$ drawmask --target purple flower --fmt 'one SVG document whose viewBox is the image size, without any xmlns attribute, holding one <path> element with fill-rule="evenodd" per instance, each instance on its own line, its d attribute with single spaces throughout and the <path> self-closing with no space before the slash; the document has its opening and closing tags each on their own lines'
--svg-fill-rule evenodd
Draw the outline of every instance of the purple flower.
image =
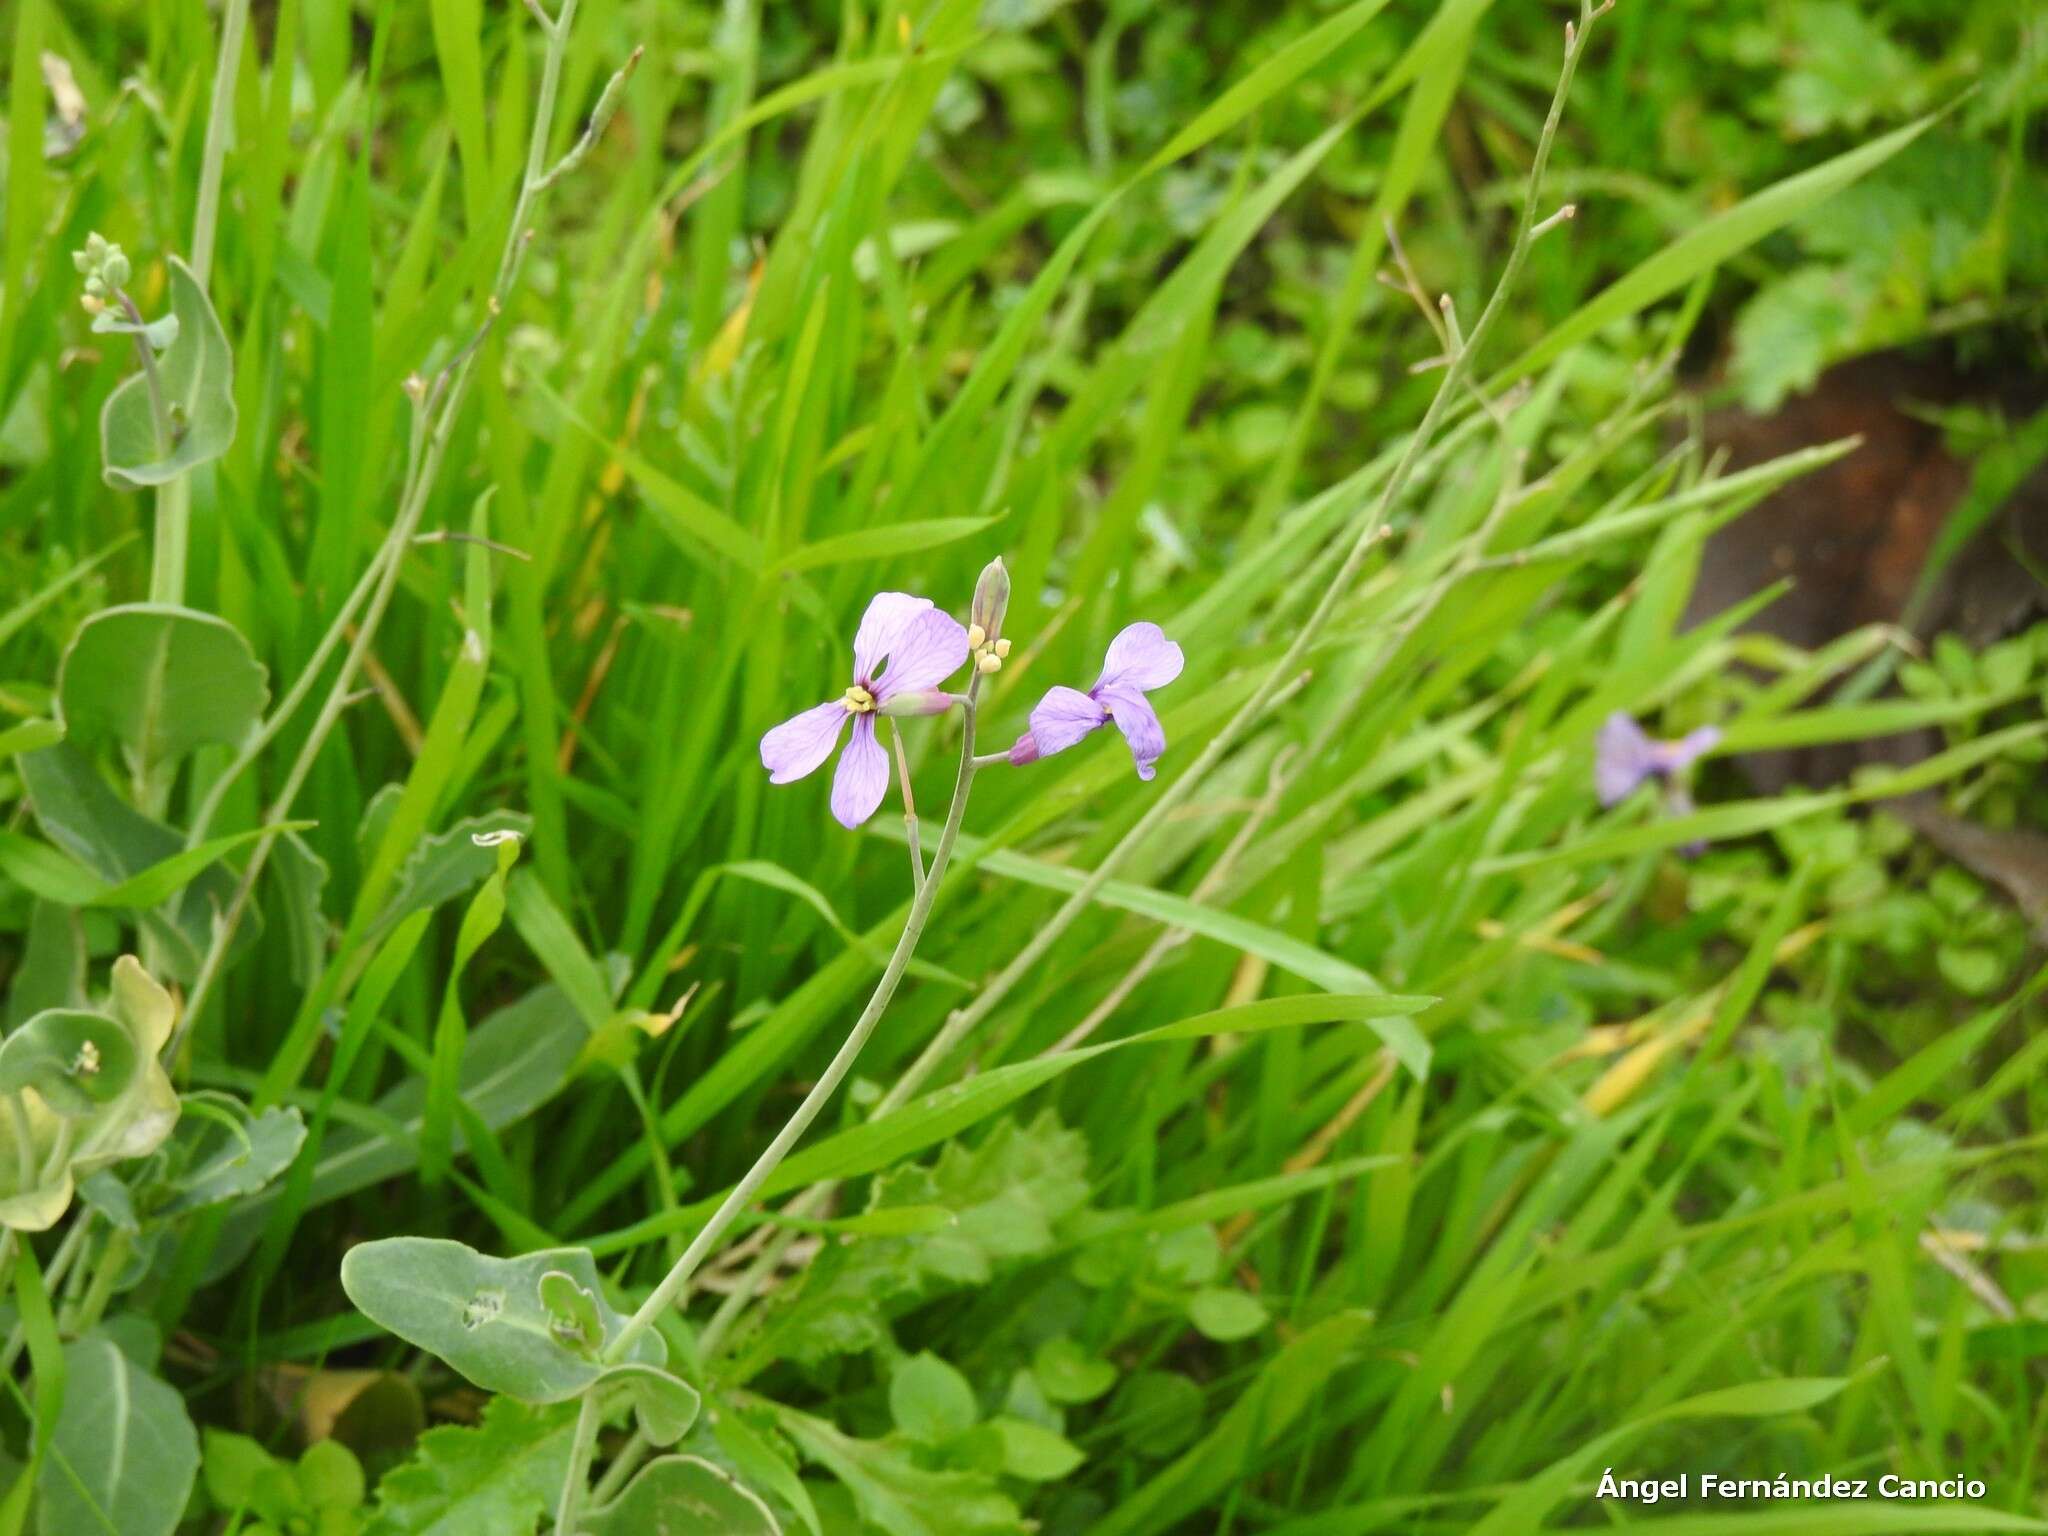
<svg viewBox="0 0 2048 1536">
<path fill-rule="evenodd" d="M 1157 624 L 1142 622 L 1125 627 L 1110 643 L 1100 677 L 1087 693 L 1063 686 L 1052 687 L 1029 715 L 1030 727 L 1010 749 L 1009 761 L 1020 766 L 1067 749 L 1112 720 L 1125 735 L 1141 779 L 1152 780 L 1166 744 L 1162 724 L 1145 695 L 1177 679 L 1185 664 L 1181 646 L 1167 639 Z"/>
<path fill-rule="evenodd" d="M 857 828 L 876 811 L 886 792 L 889 774 L 888 755 L 876 737 L 875 716 L 942 713 L 954 700 L 936 687 L 965 663 L 969 648 L 965 628 L 927 599 L 886 591 L 873 597 L 854 636 L 854 680 L 841 697 L 803 712 L 765 733 L 760 744 L 761 761 L 777 785 L 810 775 L 830 755 L 849 719 L 853 722 L 852 736 L 838 763 L 831 798 L 832 814 L 847 828 Z"/>
<path fill-rule="evenodd" d="M 1643 782 L 1654 780 L 1668 787 L 1676 776 L 1717 745 L 1723 735 L 1718 727 L 1708 726 L 1694 730 L 1678 741 L 1660 741 L 1650 738 L 1632 717 L 1618 710 L 1608 716 L 1599 733 L 1596 746 L 1595 787 L 1602 807 L 1611 807 L 1632 794 Z"/>
</svg>

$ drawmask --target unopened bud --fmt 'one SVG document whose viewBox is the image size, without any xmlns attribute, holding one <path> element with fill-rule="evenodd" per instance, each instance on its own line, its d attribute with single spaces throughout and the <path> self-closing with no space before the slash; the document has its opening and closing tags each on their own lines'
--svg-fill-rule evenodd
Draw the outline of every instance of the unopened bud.
<svg viewBox="0 0 2048 1536">
<path fill-rule="evenodd" d="M 944 713 L 958 701 L 956 696 L 940 690 L 912 690 L 892 695 L 878 704 L 877 710 L 881 715 L 893 717 L 929 716 Z"/>
<path fill-rule="evenodd" d="M 980 631 L 981 640 L 971 642 L 975 648 L 997 640 L 1000 635 L 1011 591 L 1010 579 L 1002 560 L 998 557 L 990 562 L 980 574 L 975 588 L 970 615 L 971 627 Z"/>
</svg>

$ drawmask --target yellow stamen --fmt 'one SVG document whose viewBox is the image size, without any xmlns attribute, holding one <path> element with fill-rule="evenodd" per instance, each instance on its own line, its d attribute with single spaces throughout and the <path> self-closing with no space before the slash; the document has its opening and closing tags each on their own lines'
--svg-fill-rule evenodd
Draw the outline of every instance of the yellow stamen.
<svg viewBox="0 0 2048 1536">
<path fill-rule="evenodd" d="M 1001 669 L 1003 662 L 996 654 L 985 652 L 979 656 L 976 664 L 979 672 L 985 675 L 993 673 Z"/>
<path fill-rule="evenodd" d="M 969 625 L 967 633 L 968 644 L 971 650 L 979 650 L 987 641 L 986 631 L 979 623 Z"/>
<path fill-rule="evenodd" d="M 1000 638 L 995 642 L 994 647 L 995 654 L 1000 658 L 1007 658 L 1013 645 L 1009 638 Z"/>
<path fill-rule="evenodd" d="M 855 684 L 847 688 L 841 702 L 848 714 L 871 712 L 876 707 L 873 695 L 861 685 Z"/>
</svg>

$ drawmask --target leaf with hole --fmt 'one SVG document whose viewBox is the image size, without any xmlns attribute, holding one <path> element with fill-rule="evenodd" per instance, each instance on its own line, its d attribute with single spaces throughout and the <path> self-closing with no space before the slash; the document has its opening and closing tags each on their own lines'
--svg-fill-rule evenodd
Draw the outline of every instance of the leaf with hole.
<svg viewBox="0 0 2048 1536">
<path fill-rule="evenodd" d="M 603 1347 L 615 1338 L 625 1319 L 605 1303 L 592 1255 L 584 1249 L 543 1250 L 508 1259 L 485 1255 L 453 1240 L 401 1237 L 366 1242 L 349 1250 L 342 1262 L 340 1278 L 351 1301 L 373 1322 L 439 1358 L 480 1388 L 538 1404 L 560 1402 L 587 1392 L 604 1374 L 591 1353 L 564 1338 L 561 1315 L 543 1297 L 543 1281 L 552 1275 L 547 1295 L 562 1305 L 565 1281 L 587 1293 Z M 661 1365 L 666 1353 L 658 1335 L 649 1332 L 636 1341 L 633 1363 Z"/>
</svg>

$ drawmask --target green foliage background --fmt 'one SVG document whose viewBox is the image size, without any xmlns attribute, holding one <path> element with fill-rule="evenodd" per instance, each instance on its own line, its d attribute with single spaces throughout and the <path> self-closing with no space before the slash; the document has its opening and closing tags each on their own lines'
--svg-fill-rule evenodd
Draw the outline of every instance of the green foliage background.
<svg viewBox="0 0 2048 1536">
<path fill-rule="evenodd" d="M 988 985 L 1233 712 L 1290 642 L 1380 491 L 1442 372 L 1425 316 L 1376 276 L 1389 223 L 1430 291 L 1479 316 L 1505 253 L 1554 78 L 1566 7 L 1486 2 L 1102 3 L 584 0 L 550 154 L 568 151 L 611 71 L 645 49 L 610 128 L 543 204 L 506 312 L 487 322 L 543 57 L 533 19 L 497 0 L 277 0 L 254 8 L 206 288 L 233 356 L 232 445 L 177 492 L 190 501 L 185 606 L 226 621 L 263 665 L 268 701 L 245 699 L 239 648 L 169 661 L 186 738 L 137 756 L 149 654 L 173 655 L 148 616 L 72 693 L 59 673 L 93 614 L 151 596 L 151 499 L 102 479 L 100 413 L 136 358 L 94 328 L 69 257 L 93 230 L 119 242 L 152 318 L 172 309 L 170 257 L 190 257 L 220 18 L 200 4 L 11 0 L 0 235 L 0 950 L 9 1023 L 92 996 L 129 951 L 183 996 L 312 724 L 310 707 L 221 785 L 251 726 L 317 662 L 315 699 L 335 675 L 320 649 L 398 514 L 414 410 L 407 381 L 477 364 L 359 695 L 294 792 L 282 835 L 205 1004 L 168 1065 L 189 1107 L 162 1163 L 123 1165 L 50 1238 L 20 1237 L 3 1449 L 20 1473 L 0 1528 L 71 1532 L 65 1498 L 116 1508 L 142 1473 L 102 1469 L 84 1492 L 46 1467 L 132 1375 L 164 1434 L 146 1502 L 173 1529 L 484 1533 L 536 1530 L 569 1464 L 573 1410 L 492 1401 L 348 1305 L 340 1256 L 400 1232 L 497 1252 L 587 1247 L 628 1313 L 815 1078 L 895 942 L 909 893 L 891 812 L 848 835 L 828 819 L 822 777 L 772 789 L 759 770 L 762 730 L 841 687 L 855 619 L 879 588 L 926 593 L 963 617 L 975 571 L 1008 558 L 1015 653 L 989 683 L 984 750 L 1056 682 L 1085 685 L 1109 636 L 1140 618 L 1162 623 L 1189 656 L 1158 701 L 1170 751 L 1140 785 L 1115 739 L 979 781 L 966 834 L 919 958 L 843 1100 L 772 1187 L 839 1186 L 831 1211 L 745 1228 L 783 1261 L 748 1272 L 751 1246 L 662 1327 L 707 1411 L 679 1450 L 732 1475 L 788 1530 L 1047 1533 L 1527 1531 L 1674 1518 L 1588 1497 L 1603 1468 L 1985 1480 L 1970 1504 L 1682 1510 L 1703 1531 L 2048 1530 L 2040 937 L 2005 899 L 1882 813 L 1887 798 L 1923 790 L 1994 829 L 2039 828 L 2047 629 L 1976 652 L 1945 638 L 1895 699 L 1830 705 L 1821 690 L 1883 649 L 1861 632 L 1811 655 L 1735 633 L 1739 615 L 1681 633 L 1706 535 L 1826 456 L 1727 477 L 1686 430 L 1680 356 L 1706 395 L 1761 408 L 1874 347 L 1933 344 L 1988 369 L 2037 369 L 2048 24 L 2036 5 L 1622 0 L 1599 33 L 1565 112 L 1539 243 L 1464 396 L 1297 679 L 930 1084 L 956 1093 L 868 1119 L 950 1012 Z M 1936 727 L 1942 751 L 1907 774 L 1751 798 L 1714 760 L 1668 814 L 1596 807 L 1594 734 L 1614 710 L 1726 732 L 1722 753 Z M 1255 1029 L 1256 1015 L 1125 1048 L 1059 1054 L 1272 998 L 1423 994 L 1413 1021 L 1327 1010 L 1307 1027 Z M 307 1390 L 339 1368 L 400 1371 L 345 1420 L 346 1457 L 305 1443 Z M 911 733 L 927 828 L 951 779 L 950 722 Z"/>
</svg>

